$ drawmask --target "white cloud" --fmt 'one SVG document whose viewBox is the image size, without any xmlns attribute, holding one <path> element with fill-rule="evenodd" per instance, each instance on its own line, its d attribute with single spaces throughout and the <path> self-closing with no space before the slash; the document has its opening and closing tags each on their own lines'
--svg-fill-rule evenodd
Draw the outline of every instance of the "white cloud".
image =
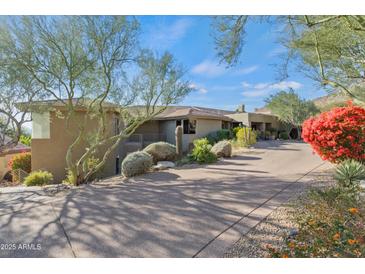
<svg viewBox="0 0 365 274">
<path fill-rule="evenodd" d="M 204 87 L 195 83 L 191 83 L 189 86 L 189 87 L 194 89 L 200 94 L 204 94 L 208 93 L 208 90 Z"/>
<path fill-rule="evenodd" d="M 241 75 L 245 75 L 250 74 L 256 71 L 259 67 L 258 65 L 254 65 L 252 66 L 246 67 L 238 69 L 235 73 L 236 74 Z"/>
<path fill-rule="evenodd" d="M 160 48 L 168 48 L 177 43 L 180 39 L 184 38 L 189 29 L 193 24 L 193 20 L 190 18 L 182 18 L 177 20 L 171 24 L 167 25 L 168 24 L 162 24 L 158 26 L 153 26 L 153 28 L 149 31 L 151 34 L 150 40 L 150 44 L 152 44 Z"/>
<path fill-rule="evenodd" d="M 245 97 L 260 97 L 269 95 L 272 91 L 276 91 L 289 89 L 290 88 L 294 89 L 298 89 L 302 87 L 302 84 L 298 82 L 294 81 L 280 81 L 282 82 L 274 83 L 263 83 L 251 84 L 246 82 L 242 82 L 242 85 L 245 90 L 242 94 Z"/>
<path fill-rule="evenodd" d="M 242 82 L 242 86 L 245 88 L 251 87 L 252 85 L 250 83 L 246 82 Z"/>
<path fill-rule="evenodd" d="M 224 67 L 222 66 L 221 66 L 215 62 L 210 60 L 206 60 L 202 62 L 193 67 L 191 71 L 193 74 L 197 74 L 209 76 L 209 77 L 218 76 L 224 74 L 226 71 Z"/>
</svg>

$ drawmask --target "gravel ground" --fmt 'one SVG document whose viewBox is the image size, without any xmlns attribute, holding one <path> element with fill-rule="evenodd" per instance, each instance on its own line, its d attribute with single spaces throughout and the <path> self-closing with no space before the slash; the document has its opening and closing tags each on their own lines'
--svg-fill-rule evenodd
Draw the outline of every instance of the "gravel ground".
<svg viewBox="0 0 365 274">
<path fill-rule="evenodd" d="M 311 188 L 317 188 L 327 186 L 334 183 L 330 170 L 326 173 L 316 174 L 316 175 L 309 184 L 297 190 L 297 194 L 286 204 L 279 207 L 274 211 L 265 219 L 252 229 L 233 245 L 232 248 L 227 251 L 224 257 L 264 258 L 269 257 L 269 253 L 267 251 L 267 244 L 277 249 L 285 244 L 285 239 L 289 236 L 291 232 L 296 230 L 296 225 L 291 220 L 292 213 L 294 209 L 292 205 L 299 197 L 303 197 L 303 194 Z"/>
</svg>

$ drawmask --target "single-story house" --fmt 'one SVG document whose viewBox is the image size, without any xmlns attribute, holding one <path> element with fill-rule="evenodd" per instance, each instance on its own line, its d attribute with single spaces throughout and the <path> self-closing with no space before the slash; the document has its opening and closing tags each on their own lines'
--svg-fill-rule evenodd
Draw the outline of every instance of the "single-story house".
<svg viewBox="0 0 365 274">
<path fill-rule="evenodd" d="M 186 153 L 191 149 L 193 141 L 221 129 L 229 129 L 234 126 L 241 125 L 252 127 L 259 130 L 278 127 L 279 123 L 275 116 L 266 114 L 245 112 L 243 105 L 238 111 L 231 111 L 209 108 L 190 106 L 170 106 L 161 113 L 139 127 L 130 138 L 122 142 L 110 156 L 109 160 L 100 173 L 99 177 L 111 176 L 119 173 L 121 161 L 128 153 L 142 149 L 152 142 L 164 141 L 175 144 L 175 130 L 177 126 L 183 126 L 183 149 Z M 56 182 L 64 179 L 66 175 L 66 155 L 68 147 L 76 138 L 80 125 L 85 124 L 88 131 L 96 130 L 98 123 L 92 120 L 84 121 L 86 109 L 77 100 L 73 121 L 69 120 L 66 127 L 66 119 L 62 115 L 65 111 L 65 105 L 58 101 L 42 101 L 33 103 L 32 118 L 32 170 L 49 170 L 54 176 Z M 107 125 L 106 134 L 112 136 L 124 125 L 119 120 L 118 106 L 111 104 L 106 104 L 107 113 L 106 117 Z M 88 146 L 86 138 L 73 150 L 74 157 L 80 157 Z M 100 150 L 100 158 L 103 154 L 103 150 Z"/>
<path fill-rule="evenodd" d="M 8 166 L 9 161 L 15 156 L 22 153 L 28 152 L 32 151 L 30 147 L 20 143 L 17 144 L 17 145 L 5 150 L 5 151 L 0 152 L 0 180 L 5 176 L 8 171 L 10 171 L 9 167 Z M 10 141 L 10 137 L 5 136 L 5 143 L 9 142 Z"/>
</svg>

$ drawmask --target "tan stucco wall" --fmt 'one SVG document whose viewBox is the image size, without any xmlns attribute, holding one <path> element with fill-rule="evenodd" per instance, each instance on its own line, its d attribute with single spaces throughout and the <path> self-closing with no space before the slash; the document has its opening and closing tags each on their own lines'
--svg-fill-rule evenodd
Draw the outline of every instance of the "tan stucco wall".
<svg viewBox="0 0 365 274">
<path fill-rule="evenodd" d="M 151 120 L 143 124 L 136 129 L 135 134 L 144 134 L 148 133 L 153 134 L 159 134 L 159 121 L 155 120 Z"/>
<path fill-rule="evenodd" d="M 195 120 L 197 121 L 196 128 L 196 134 L 183 134 L 183 150 L 184 152 L 188 152 L 190 144 L 196 139 L 202 138 L 209 134 L 209 133 L 217 131 L 221 129 L 222 129 L 222 121 L 220 120 L 199 119 L 198 119 Z M 194 117 L 189 119 L 194 120 Z"/>
<path fill-rule="evenodd" d="M 270 123 L 272 128 L 279 129 L 281 128 L 281 124 L 277 118 L 277 117 L 272 115 L 268 115 L 256 113 L 249 113 L 249 119 L 250 123 L 253 122 Z"/>
<path fill-rule="evenodd" d="M 238 122 L 240 122 L 244 125 L 248 127 L 249 126 L 250 126 L 249 120 L 249 116 L 248 114 L 250 113 L 236 113 L 227 115 L 225 115 L 233 119 Z"/>
<path fill-rule="evenodd" d="M 282 127 L 281 123 L 280 122 L 277 118 L 276 116 L 263 114 L 257 113 L 234 113 L 236 114 L 232 114 L 226 115 L 229 117 L 239 122 L 241 122 L 246 126 L 250 127 L 252 122 L 259 123 L 270 123 L 272 128 L 281 129 Z"/>
<path fill-rule="evenodd" d="M 196 134 L 183 134 L 183 152 L 187 152 L 189 148 L 189 144 L 192 143 L 196 139 L 204 137 L 210 133 L 222 129 L 222 121 L 220 120 L 203 119 L 191 117 L 190 120 L 197 120 L 196 130 Z M 160 121 L 160 133 L 165 134 L 167 138 L 167 142 L 175 145 L 175 138 L 176 120 L 169 120 L 167 121 Z"/>
<path fill-rule="evenodd" d="M 204 137 L 208 134 L 212 132 L 218 131 L 218 130 L 222 129 L 222 121 L 220 120 L 215 120 L 201 119 L 197 119 L 196 134 L 196 138 L 200 138 Z"/>
<path fill-rule="evenodd" d="M 75 139 L 78 133 L 78 126 L 84 122 L 84 112 L 78 111 L 70 121 L 68 127 L 66 127 L 65 119 L 59 118 L 55 115 L 55 112 L 50 112 L 50 139 L 33 139 L 31 144 L 32 152 L 32 170 L 46 170 L 52 173 L 56 182 L 60 182 L 66 177 L 66 153 L 69 146 Z M 109 159 L 98 176 L 102 177 L 107 176 L 115 175 L 115 159 L 119 152 L 121 154 L 121 146 L 110 155 Z M 74 158 L 77 159 L 84 153 L 87 146 L 87 144 L 84 139 L 74 150 Z M 108 113 L 106 119 L 108 127 L 106 132 L 114 132 L 114 113 Z M 98 123 L 95 121 L 88 121 L 86 125 L 87 131 L 89 134 L 98 127 Z M 97 157 L 101 158 L 104 151 L 102 150 Z"/>
</svg>

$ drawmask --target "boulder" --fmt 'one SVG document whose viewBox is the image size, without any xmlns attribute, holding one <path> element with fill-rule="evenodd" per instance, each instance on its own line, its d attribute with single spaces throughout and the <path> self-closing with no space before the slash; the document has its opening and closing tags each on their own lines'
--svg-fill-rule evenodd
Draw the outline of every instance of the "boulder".
<svg viewBox="0 0 365 274">
<path fill-rule="evenodd" d="M 232 146 L 230 142 L 225 140 L 224 140 L 217 143 L 212 147 L 211 152 L 215 154 L 218 157 L 231 157 L 232 153 Z"/>
<path fill-rule="evenodd" d="M 138 151 L 129 154 L 126 156 L 121 165 L 121 170 L 124 176 L 129 177 L 145 173 L 151 169 L 153 162 L 152 156 L 147 153 L 143 151 Z"/>
<path fill-rule="evenodd" d="M 175 163 L 170 161 L 160 161 L 156 163 L 158 164 L 154 166 L 154 169 L 158 170 L 162 170 L 175 167 Z"/>
<path fill-rule="evenodd" d="M 160 161 L 175 161 L 177 157 L 176 151 L 176 147 L 174 145 L 164 142 L 158 142 L 150 144 L 143 151 L 151 155 L 153 159 L 153 162 L 156 163 Z"/>
</svg>

